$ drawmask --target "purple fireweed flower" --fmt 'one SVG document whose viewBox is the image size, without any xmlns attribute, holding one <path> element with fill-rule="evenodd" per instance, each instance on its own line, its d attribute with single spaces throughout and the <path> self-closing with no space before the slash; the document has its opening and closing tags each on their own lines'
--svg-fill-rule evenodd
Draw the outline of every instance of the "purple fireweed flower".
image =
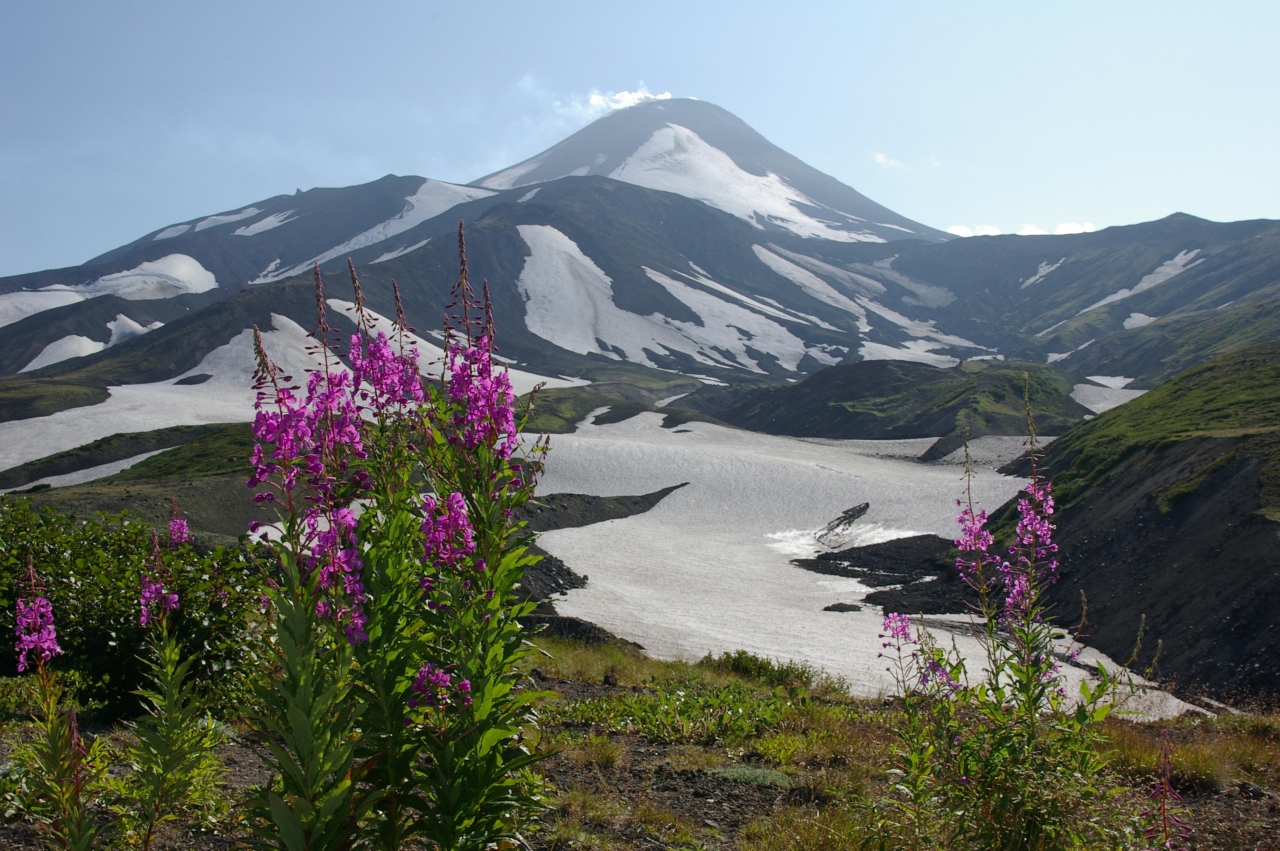
<svg viewBox="0 0 1280 851">
<path fill-rule="evenodd" d="M 899 613 L 889 613 L 884 616 L 880 638 L 887 640 L 881 645 L 886 648 L 901 643 L 915 643 L 912 636 L 910 619 L 907 615 Z"/>
<path fill-rule="evenodd" d="M 422 529 L 424 537 L 424 562 L 434 573 L 458 569 L 461 563 L 473 555 L 475 551 L 474 531 L 468 518 L 466 505 L 462 494 L 454 492 L 448 495 L 442 503 L 430 495 L 424 499 Z M 423 587 L 429 589 L 428 580 L 424 579 Z"/>
<path fill-rule="evenodd" d="M 450 708 L 458 705 L 470 706 L 472 702 L 470 681 L 466 679 L 455 681 L 453 676 L 443 668 L 427 662 L 418 672 L 414 682 L 410 689 L 417 697 L 410 698 L 407 703 L 411 708 L 426 707 Z"/>
<path fill-rule="evenodd" d="M 16 603 L 15 648 L 18 654 L 17 670 L 21 673 L 29 667 L 29 654 L 34 657 L 36 665 L 42 665 L 63 651 L 58 644 L 51 603 L 47 597 L 37 594 L 33 582 L 32 595 L 27 598 L 20 598 Z"/>
<path fill-rule="evenodd" d="M 972 585 L 980 581 L 987 581 L 985 577 L 979 580 L 981 568 L 987 561 L 987 554 L 993 542 L 992 535 L 985 528 L 988 518 L 987 511 L 980 511 L 975 515 L 970 507 L 964 507 L 959 516 L 958 521 L 961 527 L 961 537 L 954 542 L 961 553 L 975 553 L 970 559 L 962 555 L 956 559 L 956 568 L 963 578 Z"/>
<path fill-rule="evenodd" d="M 352 485 L 356 491 L 369 487 L 369 478 L 360 470 L 351 470 L 352 463 L 367 458 L 361 431 L 363 422 L 356 400 L 356 379 L 345 369 L 329 369 L 326 349 L 326 369 L 308 374 L 305 399 L 300 400 L 285 382 L 292 380 L 269 361 L 255 328 L 255 351 L 258 361 L 255 387 L 259 389 L 253 431 L 257 443 L 251 459 L 255 470 L 247 483 L 251 488 L 270 481 L 275 490 L 254 495 L 258 502 L 276 502 L 283 493 L 302 502 L 303 552 L 299 554 L 306 569 L 318 573 L 318 585 L 331 596 L 316 607 L 318 614 L 342 624 L 350 643 L 366 640 L 363 605 L 367 598 L 361 578 L 363 566 L 355 533 L 357 523 L 353 510 L 343 502 L 352 498 L 350 489 L 338 485 Z M 382 386 L 393 380 L 412 397 L 400 373 L 386 369 L 385 336 L 367 357 L 356 344 L 362 376 Z M 416 361 L 391 359 L 396 364 L 416 370 Z M 327 331 L 322 314 L 319 332 L 322 339 Z M 317 279 L 318 305 L 324 303 Z"/>
<path fill-rule="evenodd" d="M 170 549 L 175 549 L 185 544 L 190 543 L 193 539 L 189 531 L 187 522 L 181 515 L 176 499 L 172 501 L 171 515 L 168 526 L 168 544 Z"/>
<path fill-rule="evenodd" d="M 517 436 L 514 412 L 514 395 L 506 369 L 494 373 L 490 337 L 480 336 L 465 347 L 459 343 L 450 344 L 447 351 L 448 399 L 456 406 L 449 441 L 468 449 L 474 449 L 484 444 L 505 459 L 509 459 L 517 444 Z"/>
<path fill-rule="evenodd" d="M 139 601 L 140 609 L 139 622 L 141 626 L 146 626 L 153 621 L 163 618 L 167 613 L 177 610 L 179 606 L 179 598 L 177 593 L 167 593 L 162 582 L 144 575 L 142 580 L 141 591 Z"/>
<path fill-rule="evenodd" d="M 927 658 L 919 667 L 919 684 L 923 689 L 932 683 L 936 683 L 952 693 L 958 691 L 960 686 L 951 673 L 934 658 Z"/>
<path fill-rule="evenodd" d="M 366 339 L 361 333 L 353 334 L 350 340 L 349 355 L 357 398 L 378 414 L 421 404 L 425 400 L 418 365 L 419 354 L 416 348 L 400 354 L 395 353 L 386 335 L 380 331 L 373 339 Z"/>
</svg>

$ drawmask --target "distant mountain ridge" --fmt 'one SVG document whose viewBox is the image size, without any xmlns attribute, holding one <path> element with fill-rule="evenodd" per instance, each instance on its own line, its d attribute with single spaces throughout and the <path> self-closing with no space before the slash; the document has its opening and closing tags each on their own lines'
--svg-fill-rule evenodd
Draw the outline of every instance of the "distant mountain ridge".
<svg viewBox="0 0 1280 851">
<path fill-rule="evenodd" d="M 488 278 L 499 319 L 503 354 L 524 370 L 567 386 L 629 369 L 693 377 L 702 382 L 759 385 L 871 359 L 952 367 L 965 360 L 1003 358 L 1046 363 L 1095 380 L 1092 387 L 1142 389 L 1219 352 L 1280 336 L 1280 224 L 1265 221 L 1218 224 L 1184 216 L 1081 235 L 953 239 L 895 214 L 782 151 L 721 108 L 695 100 L 667 100 L 616 111 L 529 160 L 465 186 L 392 175 L 362 186 L 309 190 L 166 226 L 80 266 L 0 279 L 0 423 L 102 402 L 112 386 L 136 386 L 227 370 L 232 343 L 254 322 L 287 338 L 312 326 L 311 265 L 326 268 L 335 298 L 342 298 L 347 257 L 357 266 L 374 309 L 392 313 L 391 279 L 398 280 L 409 320 L 430 339 L 441 319 L 456 272 L 456 226 L 465 218 L 473 271 Z"/>
</svg>

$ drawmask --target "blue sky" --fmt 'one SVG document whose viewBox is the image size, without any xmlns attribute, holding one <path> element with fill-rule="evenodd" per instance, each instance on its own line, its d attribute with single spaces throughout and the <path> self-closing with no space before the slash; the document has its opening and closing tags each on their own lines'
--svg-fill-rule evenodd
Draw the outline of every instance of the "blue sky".
<svg viewBox="0 0 1280 851">
<path fill-rule="evenodd" d="M 465 182 L 536 153 L 599 115 L 589 96 L 641 90 L 707 99 L 735 113 L 780 146 L 904 215 L 937 227 L 1000 230 L 1133 223 L 1181 211 L 1217 220 L 1280 218 L 1280 50 L 1280 4 L 1147 2 L 1001 3 L 971 2 L 557 2 L 396 2 L 45 2 L 0 5 L 0 275 L 75 264 L 167 224 L 304 188 L 349 185 L 397 172 Z"/>
</svg>

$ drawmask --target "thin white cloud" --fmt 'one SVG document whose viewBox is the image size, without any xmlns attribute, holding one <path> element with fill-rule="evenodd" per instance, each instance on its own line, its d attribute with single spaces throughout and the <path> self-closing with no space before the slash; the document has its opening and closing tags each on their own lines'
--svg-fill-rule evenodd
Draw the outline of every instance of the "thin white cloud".
<svg viewBox="0 0 1280 851">
<path fill-rule="evenodd" d="M 1094 224 L 1090 222 L 1079 223 L 1073 222 L 1065 222 L 1059 224 L 1055 230 L 1055 235 L 1062 235 L 1095 232 L 1095 228 Z"/>
<path fill-rule="evenodd" d="M 979 225 L 971 227 L 963 225 L 954 225 L 947 228 L 947 232 L 959 237 L 986 236 L 1002 235 L 1003 231 L 997 227 L 989 225 Z"/>
<path fill-rule="evenodd" d="M 633 91 L 612 92 L 605 94 L 594 91 L 588 96 L 588 105 L 594 110 L 608 111 L 626 108 L 650 101 L 671 99 L 673 95 L 669 92 L 655 94 L 647 91 L 642 82 L 640 89 Z"/>
<path fill-rule="evenodd" d="M 1028 223 L 1021 226 L 1016 233 L 1023 236 L 1030 235 L 1045 235 L 1049 232 L 1033 224 Z"/>
<path fill-rule="evenodd" d="M 651 101 L 672 99 L 673 95 L 669 92 L 652 94 L 642 81 L 635 91 L 611 91 L 604 92 L 594 88 L 585 94 L 577 94 L 566 97 L 551 97 L 549 107 L 553 113 L 563 119 L 584 125 L 612 111 L 626 108 Z"/>
<path fill-rule="evenodd" d="M 905 165 L 897 159 L 880 152 L 873 153 L 874 161 L 882 168 L 906 169 Z"/>
</svg>

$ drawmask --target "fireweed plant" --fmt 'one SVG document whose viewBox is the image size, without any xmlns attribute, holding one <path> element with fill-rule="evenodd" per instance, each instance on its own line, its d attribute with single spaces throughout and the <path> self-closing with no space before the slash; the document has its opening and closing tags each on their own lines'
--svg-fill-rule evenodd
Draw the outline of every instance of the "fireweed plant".
<svg viewBox="0 0 1280 851">
<path fill-rule="evenodd" d="M 150 683 L 137 693 L 144 701 L 145 713 L 141 719 L 127 725 L 134 738 L 123 754 L 132 771 L 110 781 L 115 799 L 111 806 L 119 818 L 119 836 L 127 847 L 148 851 L 154 847 L 158 828 L 186 812 L 216 810 L 222 767 L 214 752 L 223 739 L 193 693 L 194 684 L 190 674 L 194 656 L 184 656 L 183 646 L 171 625 L 171 615 L 180 608 L 179 595 L 166 584 L 168 570 L 161 556 L 159 539 L 153 535 L 153 552 L 140 587 L 138 623 L 147 629 L 146 663 Z M 191 540 L 175 503 L 169 530 L 168 548 L 175 550 Z"/>
<path fill-rule="evenodd" d="M 60 652 L 52 606 L 33 567 L 29 564 L 26 594 L 17 601 L 15 631 L 19 673 L 35 666 L 38 685 L 39 715 L 36 720 L 34 740 L 18 744 L 13 755 L 14 762 L 22 767 L 29 783 L 28 813 L 40 827 L 49 847 L 69 851 L 90 851 L 98 845 L 98 827 L 89 813 L 90 806 L 99 798 L 107 761 L 106 746 L 101 738 L 89 742 L 81 735 L 75 709 L 63 707 L 63 690 L 49 664 Z"/>
<path fill-rule="evenodd" d="M 519 663 L 530 649 L 517 620 L 533 607 L 517 599 L 517 584 L 533 558 L 516 512 L 531 496 L 548 444 L 521 447 L 510 379 L 493 365 L 493 323 L 487 288 L 479 301 L 470 287 L 460 227 L 461 272 L 445 337 L 445 360 L 438 381 L 424 382 L 396 291 L 397 317 L 389 328 L 368 311 L 353 267 L 356 332 L 339 343 L 326 319 L 323 280 L 316 269 L 318 370 L 308 375 L 304 391 L 272 364 L 256 335 L 258 407 L 252 486 L 267 485 L 255 498 L 279 505 L 281 517 L 273 540 L 279 568 L 267 594 L 281 674 L 263 689 L 261 722 L 278 778 L 257 803 L 259 837 L 270 847 L 315 851 L 366 844 L 389 851 L 424 841 L 447 851 L 494 848 L 518 841 L 520 819 L 539 803 L 527 768 L 545 755 L 528 748 L 522 731 L 537 727 L 530 705 L 537 695 L 516 692 Z M 333 353 L 345 349 L 350 370 Z"/>
<path fill-rule="evenodd" d="M 980 676 L 970 679 L 968 665 L 955 648 L 940 648 L 923 623 L 915 628 L 905 614 L 887 613 L 881 638 L 902 698 L 890 795 L 877 804 L 878 846 L 884 848 L 1056 849 L 1086 847 L 1124 847 L 1134 839 L 1134 829 L 1102 806 L 1110 794 L 1102 787 L 1101 723 L 1116 706 L 1119 684 L 1116 674 L 1099 665 L 1092 678 L 1081 682 L 1078 695 L 1068 698 L 1059 659 L 1076 657 L 1068 633 L 1051 622 L 1043 591 L 1057 579 L 1057 545 L 1052 542 L 1054 504 L 1050 483 L 1039 476 L 1034 425 L 1028 413 L 1032 465 L 1031 480 L 1017 502 L 1018 519 L 1013 541 L 1006 554 L 998 552 L 984 511 L 975 511 L 971 495 L 972 465 L 966 444 L 966 500 L 960 504 L 957 571 L 978 596 L 976 633 L 986 657 Z"/>
</svg>

